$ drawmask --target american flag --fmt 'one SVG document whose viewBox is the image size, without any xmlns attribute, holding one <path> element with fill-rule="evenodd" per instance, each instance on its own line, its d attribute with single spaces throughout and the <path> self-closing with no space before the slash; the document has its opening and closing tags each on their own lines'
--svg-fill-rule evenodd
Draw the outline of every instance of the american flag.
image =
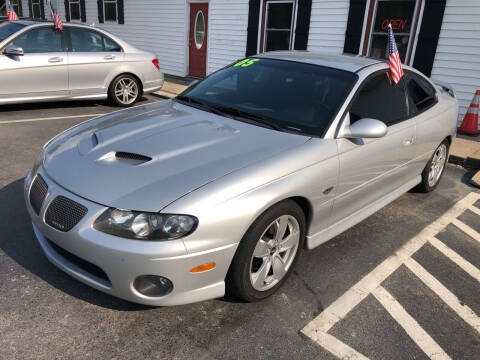
<svg viewBox="0 0 480 360">
<path fill-rule="evenodd" d="M 18 16 L 15 11 L 13 6 L 9 0 L 8 2 L 8 12 L 7 10 L 8 21 L 14 21 L 19 20 Z"/>
<path fill-rule="evenodd" d="M 54 28 L 59 30 L 62 31 L 63 31 L 63 24 L 54 5 L 53 6 L 53 2 L 50 0 L 50 4 L 52 17 L 54 25 Z"/>
<path fill-rule="evenodd" d="M 399 54 L 391 25 L 390 23 L 388 26 L 389 56 L 390 73 L 394 84 L 396 85 L 400 80 L 404 74 Z"/>
</svg>

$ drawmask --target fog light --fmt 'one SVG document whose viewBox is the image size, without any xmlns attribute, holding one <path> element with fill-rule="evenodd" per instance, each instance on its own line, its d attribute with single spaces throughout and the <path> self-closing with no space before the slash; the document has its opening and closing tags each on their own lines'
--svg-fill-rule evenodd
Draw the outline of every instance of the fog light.
<svg viewBox="0 0 480 360">
<path fill-rule="evenodd" d="M 136 278 L 134 281 L 133 285 L 136 290 L 143 295 L 149 297 L 160 297 L 164 296 L 168 294 L 173 290 L 173 286 L 172 282 L 168 279 L 160 276 L 152 275 L 144 275 Z"/>
</svg>

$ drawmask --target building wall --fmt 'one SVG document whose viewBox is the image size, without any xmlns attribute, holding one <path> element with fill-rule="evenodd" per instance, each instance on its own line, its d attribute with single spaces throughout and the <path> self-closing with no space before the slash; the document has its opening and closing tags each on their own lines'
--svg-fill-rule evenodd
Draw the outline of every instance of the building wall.
<svg viewBox="0 0 480 360">
<path fill-rule="evenodd" d="M 235 60 L 245 57 L 246 50 L 248 19 L 248 15 L 249 7 L 248 0 L 211 0 L 209 12 L 209 29 L 208 42 L 209 40 L 207 59 L 207 74 L 211 73 L 229 64 Z"/>
<path fill-rule="evenodd" d="M 442 26 L 432 72 L 432 78 L 447 82 L 453 86 L 459 100 L 460 108 L 460 112 L 459 121 L 463 120 L 463 117 L 471 101 L 476 90 L 480 88 L 480 0 L 447 0 Z"/>
<path fill-rule="evenodd" d="M 327 52 L 338 54 L 343 53 L 349 8 L 350 0 L 313 0 L 312 5 L 311 18 L 308 43 L 308 50 Z"/>
</svg>

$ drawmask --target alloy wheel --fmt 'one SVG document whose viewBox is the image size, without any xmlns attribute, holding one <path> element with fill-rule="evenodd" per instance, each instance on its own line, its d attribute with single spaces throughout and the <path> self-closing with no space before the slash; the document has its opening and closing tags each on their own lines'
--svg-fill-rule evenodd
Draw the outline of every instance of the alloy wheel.
<svg viewBox="0 0 480 360">
<path fill-rule="evenodd" d="M 428 176 L 428 183 L 430 187 L 434 187 L 439 180 L 441 176 L 445 166 L 447 158 L 447 148 L 445 144 L 441 144 L 436 150 L 432 159 Z"/>
<path fill-rule="evenodd" d="M 282 215 L 274 221 L 267 227 L 258 241 L 253 253 L 250 264 L 250 281 L 253 288 L 258 291 L 264 291 L 268 290 L 277 284 L 285 277 L 295 258 L 300 239 L 300 227 L 296 218 L 290 215 Z"/>
<path fill-rule="evenodd" d="M 119 103 L 126 105 L 132 104 L 137 99 L 139 91 L 137 83 L 133 79 L 127 78 L 122 78 L 118 80 L 115 86 L 114 93 L 117 100 Z"/>
</svg>

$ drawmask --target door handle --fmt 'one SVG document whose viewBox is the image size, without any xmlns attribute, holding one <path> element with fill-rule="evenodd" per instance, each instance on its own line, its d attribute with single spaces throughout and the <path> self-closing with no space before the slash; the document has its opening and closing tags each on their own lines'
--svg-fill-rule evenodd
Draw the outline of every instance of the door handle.
<svg viewBox="0 0 480 360">
<path fill-rule="evenodd" d="M 115 59 L 115 56 L 113 55 L 106 55 L 105 57 L 104 55 L 104 60 L 111 60 Z"/>
<path fill-rule="evenodd" d="M 52 63 L 58 63 L 63 62 L 63 58 L 61 57 L 53 57 L 47 60 L 49 61 L 47 62 Z"/>
<path fill-rule="evenodd" d="M 414 141 L 414 137 L 412 135 L 412 137 L 403 141 L 403 143 L 406 147 L 407 146 L 411 145 Z"/>
</svg>

